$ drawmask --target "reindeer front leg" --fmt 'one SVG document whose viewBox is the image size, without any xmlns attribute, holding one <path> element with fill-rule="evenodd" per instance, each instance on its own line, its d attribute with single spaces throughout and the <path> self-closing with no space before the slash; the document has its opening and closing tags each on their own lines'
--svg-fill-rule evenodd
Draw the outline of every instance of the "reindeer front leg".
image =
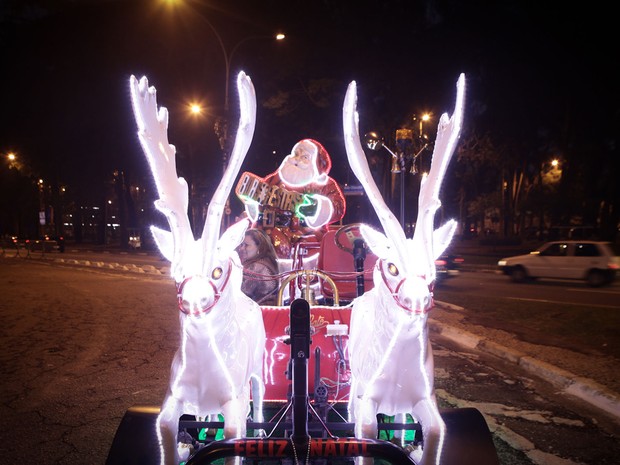
<svg viewBox="0 0 620 465">
<path fill-rule="evenodd" d="M 422 424 L 423 442 L 422 451 L 417 450 L 413 451 L 410 455 L 413 460 L 421 465 L 439 465 L 442 451 L 445 434 L 445 426 L 433 398 L 427 398 L 419 401 L 413 408 L 413 416 Z"/>
<path fill-rule="evenodd" d="M 228 439 L 240 438 L 246 435 L 246 420 L 245 415 L 247 403 L 243 404 L 239 398 L 233 398 L 225 403 L 222 407 L 222 412 L 224 416 L 224 438 Z"/>
<path fill-rule="evenodd" d="M 181 415 L 181 405 L 179 401 L 169 394 L 165 400 L 156 422 L 156 428 L 160 449 L 160 465 L 178 465 L 180 459 L 177 448 L 178 426 L 179 419 Z"/>
<path fill-rule="evenodd" d="M 377 415 L 378 405 L 374 399 L 366 398 L 358 398 L 354 405 L 355 429 L 355 437 L 358 438 L 377 439 L 378 435 Z M 371 465 L 374 463 L 374 459 L 370 458 L 364 458 L 360 457 L 356 459 L 356 465 Z"/>
<path fill-rule="evenodd" d="M 231 439 L 240 438 L 245 436 L 247 427 L 245 413 L 249 400 L 247 398 L 245 402 L 238 397 L 235 397 L 225 403 L 222 407 L 222 411 L 224 418 L 224 439 Z M 229 457 L 225 459 L 225 465 L 241 465 L 241 457 Z"/>
</svg>

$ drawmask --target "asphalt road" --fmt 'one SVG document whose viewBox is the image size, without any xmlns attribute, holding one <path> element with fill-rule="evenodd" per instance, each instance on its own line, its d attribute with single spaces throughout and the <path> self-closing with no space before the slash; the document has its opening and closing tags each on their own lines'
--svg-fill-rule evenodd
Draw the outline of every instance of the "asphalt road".
<svg viewBox="0 0 620 465">
<path fill-rule="evenodd" d="M 2 383 L 0 411 L 1 441 L 0 463 L 8 465 L 22 464 L 55 465 L 104 464 L 115 431 L 129 404 L 159 404 L 165 392 L 172 354 L 178 345 L 174 285 L 164 279 L 92 270 L 86 271 L 76 267 L 55 267 L 48 262 L 16 259 L 0 259 L 2 298 L 0 312 L 3 323 L 0 329 Z"/>
</svg>

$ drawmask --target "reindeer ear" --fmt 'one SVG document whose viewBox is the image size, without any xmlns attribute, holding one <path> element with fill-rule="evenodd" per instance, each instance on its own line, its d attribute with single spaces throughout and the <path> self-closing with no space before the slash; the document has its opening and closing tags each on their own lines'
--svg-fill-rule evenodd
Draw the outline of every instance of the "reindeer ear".
<svg viewBox="0 0 620 465">
<path fill-rule="evenodd" d="M 440 227 L 433 231 L 433 253 L 434 259 L 437 259 L 446 249 L 450 243 L 456 230 L 457 224 L 456 220 L 451 220 L 446 223 Z"/>
<path fill-rule="evenodd" d="M 173 236 L 171 232 L 159 228 L 152 225 L 150 229 L 156 244 L 161 253 L 168 261 L 172 262 L 174 247 Z"/>
<path fill-rule="evenodd" d="M 367 244 L 374 254 L 383 259 L 385 259 L 388 255 L 390 250 L 388 238 L 382 233 L 366 225 L 360 225 L 360 232 Z"/>
<path fill-rule="evenodd" d="M 232 225 L 223 233 L 218 242 L 217 248 L 221 258 L 224 258 L 231 255 L 232 253 L 244 239 L 246 231 L 251 223 L 248 219 L 244 219 Z"/>
</svg>

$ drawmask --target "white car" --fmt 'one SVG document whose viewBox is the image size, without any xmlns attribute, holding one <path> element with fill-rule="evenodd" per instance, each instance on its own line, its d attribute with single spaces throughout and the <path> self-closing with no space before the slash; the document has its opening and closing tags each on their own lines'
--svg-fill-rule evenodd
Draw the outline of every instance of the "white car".
<svg viewBox="0 0 620 465">
<path fill-rule="evenodd" d="M 546 243 L 537 250 L 529 254 L 504 258 L 498 261 L 498 266 L 503 273 L 509 276 L 516 282 L 523 282 L 530 279 L 543 278 L 585 280 L 592 288 L 612 283 L 620 266 L 620 258 L 614 255 L 611 245 L 607 242 L 587 241 L 555 241 Z"/>
</svg>

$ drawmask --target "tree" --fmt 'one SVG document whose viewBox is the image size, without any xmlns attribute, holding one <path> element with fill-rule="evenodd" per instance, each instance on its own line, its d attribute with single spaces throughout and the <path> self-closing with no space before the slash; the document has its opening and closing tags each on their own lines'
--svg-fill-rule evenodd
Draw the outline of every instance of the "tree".
<svg viewBox="0 0 620 465">
<path fill-rule="evenodd" d="M 501 204 L 495 194 L 500 192 L 499 154 L 489 134 L 481 135 L 472 132 L 462 137 L 457 148 L 457 161 L 454 172 L 457 202 L 459 206 L 459 223 L 462 227 L 472 225 L 478 228 L 483 224 L 486 209 L 492 208 L 501 209 Z"/>
</svg>

